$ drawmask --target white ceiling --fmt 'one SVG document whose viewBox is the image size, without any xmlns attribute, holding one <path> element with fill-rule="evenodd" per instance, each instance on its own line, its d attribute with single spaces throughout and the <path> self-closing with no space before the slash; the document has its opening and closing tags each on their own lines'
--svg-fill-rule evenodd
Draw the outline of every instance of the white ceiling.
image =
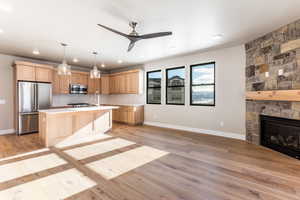
<svg viewBox="0 0 300 200">
<path fill-rule="evenodd" d="M 108 68 L 135 65 L 166 57 L 189 53 L 219 46 L 229 46 L 246 42 L 300 18 L 300 0 L 294 0 L 160 0 L 21 0 L 0 0 L 0 29 L 4 31 L 0 35 L 0 52 L 21 56 L 44 59 L 59 62 L 62 58 L 62 50 L 59 43 L 64 42 L 70 46 L 67 50 L 70 65 L 74 57 L 78 58 L 80 66 L 91 66 L 93 61 L 92 51 L 99 51 L 98 63 L 104 62 Z M 149 40 L 139 41 L 131 52 L 127 53 L 128 40 L 124 38 L 100 28 L 97 23 L 103 24 L 126 33 L 131 32 L 128 23 L 131 19 L 140 23 L 136 30 L 141 34 L 163 31 L 173 31 L 173 36 Z M 38 48 L 41 54 L 36 56 L 32 54 L 33 48 Z M 223 34 L 222 38 L 217 40 L 212 37 L 218 34 Z M 123 64 L 116 63 L 119 60 L 124 60 Z"/>
</svg>

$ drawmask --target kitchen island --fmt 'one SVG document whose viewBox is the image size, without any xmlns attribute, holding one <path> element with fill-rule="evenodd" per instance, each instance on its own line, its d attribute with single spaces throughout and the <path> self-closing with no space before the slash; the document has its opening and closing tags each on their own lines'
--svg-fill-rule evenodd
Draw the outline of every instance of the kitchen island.
<svg viewBox="0 0 300 200">
<path fill-rule="evenodd" d="M 73 108 L 66 108 L 43 110 L 39 110 L 39 135 L 42 141 L 46 147 L 59 145 L 64 146 L 72 145 L 78 143 L 87 141 L 87 138 L 102 136 L 106 132 L 112 128 L 112 109 L 119 109 L 115 106 L 93 106 L 95 107 Z"/>
</svg>

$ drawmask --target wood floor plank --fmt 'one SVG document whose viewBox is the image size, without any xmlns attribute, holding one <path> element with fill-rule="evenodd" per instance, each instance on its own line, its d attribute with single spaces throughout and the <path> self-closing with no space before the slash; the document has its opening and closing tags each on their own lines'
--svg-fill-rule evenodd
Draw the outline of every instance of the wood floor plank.
<svg viewBox="0 0 300 200">
<path fill-rule="evenodd" d="M 50 152 L 55 154 L 65 161 L 65 165 L 35 173 L 0 184 L 0 192 L 24 184 L 36 181 L 74 168 L 96 183 L 93 187 L 73 194 L 67 197 L 67 200 L 219 200 L 223 199 L 234 200 L 244 199 L 249 200 L 295 200 L 300 199 L 300 161 L 266 148 L 238 140 L 176 130 L 147 126 L 130 126 L 122 124 L 113 124 L 113 129 L 107 133 L 112 137 L 63 148 L 50 148 Z M 111 159 L 122 154 L 145 146 L 146 146 L 170 153 L 166 156 L 161 157 L 136 168 L 132 168 L 119 176 L 107 180 L 84 165 L 107 159 Z M 34 135 L 29 135 L 25 137 L 0 136 L 0 158 L 43 148 Z M 135 143 L 134 145 L 123 147 L 108 152 L 92 151 L 90 156 L 78 161 L 64 152 L 64 151 L 112 140 L 119 138 Z M 49 152 L 42 152 L 36 154 L 0 161 L 0 166 L 48 154 Z M 130 161 L 125 159 L 116 165 L 129 165 Z"/>
</svg>

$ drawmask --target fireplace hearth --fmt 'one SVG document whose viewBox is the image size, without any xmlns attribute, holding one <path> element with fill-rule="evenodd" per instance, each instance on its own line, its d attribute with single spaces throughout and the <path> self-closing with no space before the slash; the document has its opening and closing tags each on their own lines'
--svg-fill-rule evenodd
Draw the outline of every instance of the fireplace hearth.
<svg viewBox="0 0 300 200">
<path fill-rule="evenodd" d="M 281 118 L 262 115 L 260 116 L 261 132 L 261 145 L 267 147 L 295 158 L 300 159 L 300 120 L 296 120 L 283 118 Z"/>
</svg>

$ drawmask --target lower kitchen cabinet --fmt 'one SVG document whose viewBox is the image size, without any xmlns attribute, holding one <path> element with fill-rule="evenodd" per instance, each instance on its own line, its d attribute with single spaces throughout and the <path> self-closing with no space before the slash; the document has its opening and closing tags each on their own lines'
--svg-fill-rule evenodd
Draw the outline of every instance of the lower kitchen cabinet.
<svg viewBox="0 0 300 200">
<path fill-rule="evenodd" d="M 112 121 L 119 122 L 131 125 L 142 125 L 144 122 L 144 106 L 142 105 L 137 105 L 129 106 L 131 105 L 126 106 L 122 105 L 109 105 L 112 106 L 117 106 L 120 108 L 113 110 L 112 119 L 114 120 Z"/>
</svg>

